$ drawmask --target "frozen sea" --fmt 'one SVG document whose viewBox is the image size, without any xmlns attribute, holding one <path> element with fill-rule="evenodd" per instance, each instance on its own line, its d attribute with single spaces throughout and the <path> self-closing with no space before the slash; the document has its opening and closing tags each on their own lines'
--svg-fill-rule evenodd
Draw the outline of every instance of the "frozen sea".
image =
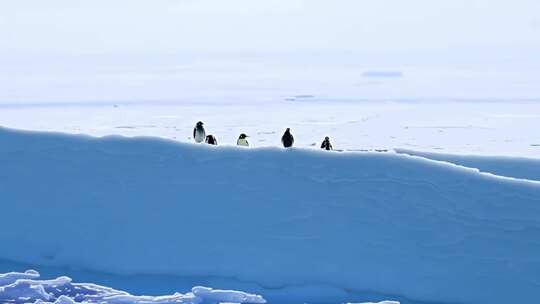
<svg viewBox="0 0 540 304">
<path fill-rule="evenodd" d="M 345 150 L 402 149 L 459 154 L 540 157 L 540 102 L 431 102 L 353 101 L 347 102 L 317 101 L 315 97 L 300 101 L 277 100 L 273 103 L 251 104 L 185 104 L 163 103 L 118 103 L 78 104 L 0 105 L 0 121 L 2 126 L 19 129 L 80 133 L 98 136 L 113 135 L 136 136 L 158 136 L 184 142 L 191 142 L 193 125 L 199 120 L 204 121 L 207 133 L 215 135 L 220 145 L 233 145 L 240 133 L 248 133 L 251 147 L 280 146 L 280 138 L 285 128 L 290 126 L 299 147 L 318 147 L 325 136 L 329 135 L 335 148 Z"/>
<path fill-rule="evenodd" d="M 252 147 L 280 145 L 280 137 L 286 126 L 291 128 L 299 147 L 317 146 L 325 136 L 330 136 L 336 149 L 353 150 L 399 148 L 432 152 L 467 154 L 539 157 L 540 151 L 540 88 L 540 64 L 534 55 L 535 48 L 517 48 L 495 53 L 483 48 L 472 53 L 435 51 L 375 53 L 371 52 L 295 53 L 208 53 L 186 52 L 146 54 L 96 54 L 62 55 L 47 53 L 10 54 L 0 57 L 0 126 L 20 129 L 55 131 L 96 135 L 157 136 L 189 143 L 193 125 L 199 120 L 205 122 L 207 132 L 216 136 L 220 144 L 234 144 L 240 133 L 248 133 Z"/>
</svg>

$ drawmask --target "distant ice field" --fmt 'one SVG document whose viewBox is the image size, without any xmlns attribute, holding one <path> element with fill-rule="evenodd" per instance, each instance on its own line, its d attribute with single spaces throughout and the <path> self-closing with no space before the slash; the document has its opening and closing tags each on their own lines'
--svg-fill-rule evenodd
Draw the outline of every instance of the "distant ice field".
<svg viewBox="0 0 540 304">
<path fill-rule="evenodd" d="M 324 100 L 310 95 L 291 96 L 290 100 L 282 100 L 252 104 L 236 103 L 158 103 L 152 102 L 130 103 L 78 103 L 0 104 L 0 126 L 19 129 L 88 134 L 98 136 L 114 135 L 135 136 L 155 136 L 191 143 L 193 126 L 199 120 L 204 122 L 207 133 L 215 135 L 220 145 L 234 145 L 239 134 L 246 133 L 252 147 L 279 146 L 281 136 L 285 128 L 290 127 L 295 138 L 297 146 L 318 148 L 323 138 L 329 136 L 335 149 L 350 150 L 389 149 L 404 149 L 417 151 L 471 155 L 514 156 L 540 158 L 540 102 L 467 102 L 339 101 Z"/>
<path fill-rule="evenodd" d="M 286 127 L 291 127 L 298 147 L 318 146 L 325 136 L 329 135 L 335 148 L 347 150 L 382 149 L 404 149 L 416 151 L 498 156 L 540 157 L 540 83 L 540 62 L 535 47 L 514 47 L 503 49 L 491 48 L 407 52 L 396 50 L 381 52 L 366 51 L 334 52 L 324 51 L 312 52 L 204 52 L 182 51 L 158 52 L 67 53 L 7 52 L 0 55 L 0 126 L 21 129 L 82 133 L 99 136 L 117 134 L 129 136 L 144 135 L 163 137 L 189 143 L 194 124 L 199 120 L 205 122 L 207 132 L 216 136 L 220 144 L 234 144 L 240 133 L 247 133 L 252 147 L 280 145 L 280 137 Z"/>
</svg>

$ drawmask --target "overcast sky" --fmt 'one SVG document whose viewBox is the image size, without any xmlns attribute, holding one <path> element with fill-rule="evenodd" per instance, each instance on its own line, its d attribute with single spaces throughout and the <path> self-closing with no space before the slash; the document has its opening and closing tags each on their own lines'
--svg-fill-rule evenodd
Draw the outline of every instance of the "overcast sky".
<svg viewBox="0 0 540 304">
<path fill-rule="evenodd" d="M 375 50 L 412 50 L 481 47 L 504 47 L 535 45 L 540 45 L 540 0 L 325 0 L 284 0 L 264 1 L 242 0 L 148 0 L 144 1 L 134 0 L 1 0 L 0 5 L 0 47 L 4 52 L 35 51 L 70 52 L 104 52 L 201 50 L 208 51 L 270 51 Z"/>
<path fill-rule="evenodd" d="M 539 96 L 538 77 L 540 73 L 540 0 L 190 0 L 0 0 L 0 102 L 148 100 L 248 100 L 282 100 L 284 95 L 307 94 L 337 98 L 468 98 L 530 98 Z M 363 72 L 372 70 L 395 71 L 402 77 L 385 79 L 365 79 Z"/>
</svg>

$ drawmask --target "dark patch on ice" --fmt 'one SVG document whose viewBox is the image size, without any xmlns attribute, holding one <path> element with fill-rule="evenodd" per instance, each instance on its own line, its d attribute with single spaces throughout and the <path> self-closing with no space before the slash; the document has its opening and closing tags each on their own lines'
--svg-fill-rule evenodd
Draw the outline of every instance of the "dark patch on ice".
<svg viewBox="0 0 540 304">
<path fill-rule="evenodd" d="M 540 147 L 540 144 L 530 144 L 530 146 L 535 147 Z"/>
<path fill-rule="evenodd" d="M 403 77 L 403 73 L 398 71 L 367 71 L 363 73 L 362 76 L 366 78 L 401 78 Z"/>
</svg>

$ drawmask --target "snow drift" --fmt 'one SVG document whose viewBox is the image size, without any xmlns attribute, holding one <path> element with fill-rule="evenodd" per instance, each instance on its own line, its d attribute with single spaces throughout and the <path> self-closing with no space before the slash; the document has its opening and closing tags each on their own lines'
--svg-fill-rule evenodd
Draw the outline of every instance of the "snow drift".
<svg viewBox="0 0 540 304">
<path fill-rule="evenodd" d="M 22 273 L 13 272 L 4 274 L 0 273 L 0 301 L 15 304 L 73 304 L 77 303 L 122 304 L 215 304 L 219 303 L 234 304 L 263 304 L 267 301 L 261 296 L 233 290 L 216 290 L 202 286 L 193 287 L 191 291 L 185 294 L 178 293 L 162 296 L 135 296 L 126 292 L 90 283 L 73 283 L 71 278 L 63 276 L 52 280 L 41 280 L 38 271 L 29 270 Z M 383 301 L 378 303 L 353 303 L 356 304 L 401 304 L 395 301 Z"/>
<path fill-rule="evenodd" d="M 540 297 L 540 183 L 499 177 L 444 163 L 392 153 L 344 153 L 276 148 L 250 149 L 181 144 L 154 138 L 91 137 L 44 133 L 18 132 L 0 128 L 0 200 L 3 214 L 0 223 L 0 259 L 121 274 L 148 274 L 192 277 L 213 276 L 231 281 L 254 282 L 262 289 L 284 294 L 289 287 L 328 286 L 296 293 L 293 300 L 304 300 L 310 291 L 327 300 L 334 296 L 333 290 L 346 291 L 352 301 L 363 301 L 367 294 L 397 295 L 383 298 L 425 301 L 496 304 L 531 300 Z"/>
<path fill-rule="evenodd" d="M 40 274 L 32 269 L 23 273 L 12 273 L 0 274 L 0 299 L 1 303 L 23 304 L 27 303 L 42 304 L 64 304 L 87 303 L 112 304 L 166 304 L 170 303 L 195 304 L 233 303 L 262 304 L 267 302 L 262 296 L 244 293 L 239 291 L 223 290 L 215 290 L 204 287 L 194 287 L 191 292 L 184 294 L 177 293 L 165 296 L 135 296 L 123 291 L 93 284 L 73 283 L 70 277 L 61 277 L 51 280 L 39 280 Z"/>
</svg>

